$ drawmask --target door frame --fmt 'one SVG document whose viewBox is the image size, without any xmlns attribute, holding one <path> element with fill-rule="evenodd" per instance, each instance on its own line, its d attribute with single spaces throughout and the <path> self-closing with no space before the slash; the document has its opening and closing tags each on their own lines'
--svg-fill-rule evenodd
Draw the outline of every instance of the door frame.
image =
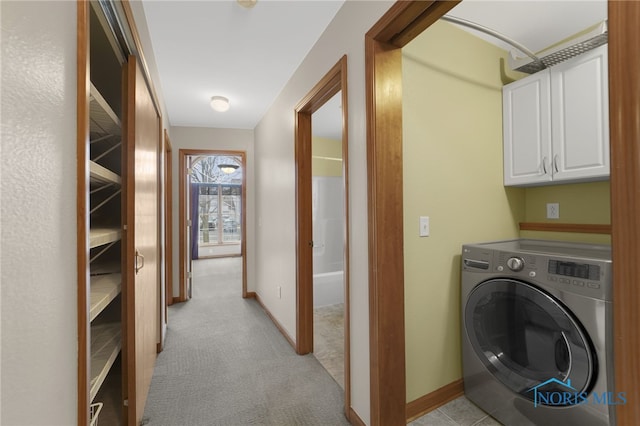
<svg viewBox="0 0 640 426">
<path fill-rule="evenodd" d="M 172 184 L 173 180 L 172 147 L 167 130 L 165 128 L 164 133 L 165 176 L 165 290 L 166 294 L 165 313 L 165 318 L 167 318 L 166 308 L 173 304 L 173 242 L 173 189 Z"/>
<path fill-rule="evenodd" d="M 344 271 L 343 275 L 345 304 L 344 313 L 344 400 L 346 417 L 350 419 L 350 335 L 349 230 L 348 151 L 348 127 L 347 56 L 343 55 L 340 59 L 295 107 L 295 139 L 296 225 L 296 340 L 295 349 L 298 354 L 303 355 L 313 351 L 313 250 L 312 246 L 313 232 L 312 205 L 312 114 L 339 92 L 341 92 L 342 114 L 342 171 L 344 195 L 344 238 L 343 242 L 344 254 Z"/>
<path fill-rule="evenodd" d="M 369 214 L 369 264 L 371 425 L 406 424 L 406 400 L 404 316 L 404 265 L 402 231 L 402 97 L 401 48 L 454 7 L 460 1 L 397 1 L 365 35 L 367 147 Z M 609 94 L 611 161 L 611 201 L 614 307 L 614 346 L 616 391 L 626 392 L 629 401 L 640 401 L 640 368 L 635 349 L 640 347 L 640 335 L 634 326 L 640 321 L 640 293 L 634 284 L 640 275 L 640 197 L 636 196 L 640 190 L 640 122 L 634 118 L 640 115 L 640 59 L 632 50 L 640 41 L 635 25 L 640 19 L 640 2 L 608 1 L 609 41 Z M 617 406 L 617 417 L 620 424 L 640 424 L 640 403 Z"/>
<path fill-rule="evenodd" d="M 179 257 L 180 261 L 179 268 L 179 293 L 178 302 L 184 302 L 188 300 L 187 294 L 186 275 L 187 266 L 186 227 L 187 222 L 186 211 L 186 196 L 185 191 L 187 167 L 186 166 L 186 160 L 188 156 L 233 156 L 240 157 L 241 166 L 243 170 L 242 179 L 242 189 L 241 200 L 242 204 L 241 217 L 242 234 L 241 239 L 242 273 L 242 298 L 249 298 L 247 288 L 246 230 L 246 177 L 247 173 L 246 164 L 246 151 L 220 150 L 188 149 L 179 149 L 178 155 L 179 169 Z"/>
</svg>

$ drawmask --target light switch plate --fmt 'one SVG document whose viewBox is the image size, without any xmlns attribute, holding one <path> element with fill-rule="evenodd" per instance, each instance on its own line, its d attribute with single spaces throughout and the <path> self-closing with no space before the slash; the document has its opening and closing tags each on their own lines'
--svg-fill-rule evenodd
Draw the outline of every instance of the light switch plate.
<svg viewBox="0 0 640 426">
<path fill-rule="evenodd" d="M 428 237 L 430 233 L 430 224 L 429 217 L 425 216 L 420 216 L 419 221 L 419 236 L 422 237 Z"/>
</svg>

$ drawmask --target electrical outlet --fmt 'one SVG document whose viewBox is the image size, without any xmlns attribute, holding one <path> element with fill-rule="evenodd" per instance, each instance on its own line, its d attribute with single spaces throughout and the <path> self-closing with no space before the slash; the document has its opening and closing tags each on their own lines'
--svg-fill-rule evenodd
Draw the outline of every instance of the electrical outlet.
<svg viewBox="0 0 640 426">
<path fill-rule="evenodd" d="M 281 286 L 277 286 L 277 295 L 278 299 L 281 299 Z"/>
<path fill-rule="evenodd" d="M 547 203 L 547 218 L 550 219 L 559 219 L 559 203 Z"/>
</svg>

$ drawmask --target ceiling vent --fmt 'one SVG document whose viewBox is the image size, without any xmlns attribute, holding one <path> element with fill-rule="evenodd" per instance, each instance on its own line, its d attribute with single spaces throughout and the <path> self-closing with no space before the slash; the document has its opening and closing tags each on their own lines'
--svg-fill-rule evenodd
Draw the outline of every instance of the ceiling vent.
<svg viewBox="0 0 640 426">
<path fill-rule="evenodd" d="M 517 52 L 512 50 L 508 58 L 510 67 L 514 70 L 530 74 L 537 72 L 545 68 L 549 67 L 586 52 L 607 43 L 608 39 L 608 32 L 607 21 L 603 21 L 597 25 L 575 35 L 568 39 L 541 51 L 536 54 L 537 60 L 530 57 L 516 57 Z"/>
</svg>

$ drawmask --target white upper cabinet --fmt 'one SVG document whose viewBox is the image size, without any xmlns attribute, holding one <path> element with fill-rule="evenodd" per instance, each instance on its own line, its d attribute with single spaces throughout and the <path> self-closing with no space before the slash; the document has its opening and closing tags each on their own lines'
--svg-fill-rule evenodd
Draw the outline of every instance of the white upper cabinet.
<svg viewBox="0 0 640 426">
<path fill-rule="evenodd" d="M 550 182 L 552 178 L 550 167 L 551 147 L 551 117 L 550 78 L 548 69 L 537 73 L 503 87 L 504 168 L 504 185 L 523 185 Z"/>
<path fill-rule="evenodd" d="M 503 87 L 504 163 L 504 186 L 530 186 L 557 183 L 566 183 L 607 179 L 609 175 L 609 142 L 607 44 L 584 54 Z"/>
</svg>

